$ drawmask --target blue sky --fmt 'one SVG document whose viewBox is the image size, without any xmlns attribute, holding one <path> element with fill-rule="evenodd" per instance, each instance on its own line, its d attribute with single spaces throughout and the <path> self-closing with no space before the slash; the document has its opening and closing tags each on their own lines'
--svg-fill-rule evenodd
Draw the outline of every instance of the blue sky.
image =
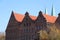
<svg viewBox="0 0 60 40">
<path fill-rule="evenodd" d="M 60 11 L 60 0 L 0 0 L 0 32 L 4 32 L 5 31 L 10 17 L 11 13 L 12 10 L 18 13 L 24 14 L 27 10 L 30 14 L 31 15 L 37 16 L 39 11 L 41 10 L 41 11 L 45 12 L 45 8 L 47 8 L 47 14 L 48 12 L 50 16 L 51 12 L 52 6 L 53 5 L 55 11 L 53 12 L 55 12 L 54 15 L 55 16 L 57 16 Z"/>
</svg>

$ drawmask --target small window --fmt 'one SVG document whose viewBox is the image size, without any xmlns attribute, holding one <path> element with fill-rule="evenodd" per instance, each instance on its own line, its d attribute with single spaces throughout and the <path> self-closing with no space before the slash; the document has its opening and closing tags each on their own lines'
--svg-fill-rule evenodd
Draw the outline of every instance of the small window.
<svg viewBox="0 0 60 40">
<path fill-rule="evenodd" d="M 24 26 L 31 26 L 31 23 L 24 23 Z"/>
<path fill-rule="evenodd" d="M 25 22 L 24 25 L 25 27 Z"/>
</svg>

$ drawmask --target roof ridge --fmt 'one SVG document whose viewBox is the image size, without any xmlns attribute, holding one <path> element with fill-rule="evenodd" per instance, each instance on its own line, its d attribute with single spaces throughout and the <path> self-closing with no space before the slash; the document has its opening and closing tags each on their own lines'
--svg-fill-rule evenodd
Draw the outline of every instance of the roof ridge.
<svg viewBox="0 0 60 40">
<path fill-rule="evenodd" d="M 57 17 L 44 14 L 42 15 L 46 18 L 47 22 L 55 23 L 54 22 L 55 22 Z M 14 12 L 14 17 L 15 15 L 16 20 L 21 22 L 25 16 L 24 14 L 21 14 Z M 36 16 L 29 15 L 32 20 L 34 20 L 38 17 Z M 54 20 L 55 21 L 53 21 L 53 20 Z"/>
</svg>

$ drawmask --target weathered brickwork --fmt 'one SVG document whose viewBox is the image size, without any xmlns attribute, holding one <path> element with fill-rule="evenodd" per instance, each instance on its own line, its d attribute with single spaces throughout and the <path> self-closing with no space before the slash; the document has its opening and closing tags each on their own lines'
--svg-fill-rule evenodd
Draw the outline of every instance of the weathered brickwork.
<svg viewBox="0 0 60 40">
<path fill-rule="evenodd" d="M 26 12 L 24 17 L 22 21 L 23 22 L 18 22 L 15 18 L 13 10 L 9 21 L 9 22 L 7 26 L 6 32 L 6 36 L 5 40 L 38 40 L 38 33 L 40 30 L 44 30 L 48 31 L 47 26 L 47 22 L 41 11 L 39 13 L 38 18 L 37 16 L 36 20 L 32 20 L 32 18 L 30 17 L 28 12 Z M 60 14 L 59 15 L 55 23 L 59 24 L 60 24 Z M 59 23 L 58 23 L 58 22 L 59 22 Z"/>
</svg>

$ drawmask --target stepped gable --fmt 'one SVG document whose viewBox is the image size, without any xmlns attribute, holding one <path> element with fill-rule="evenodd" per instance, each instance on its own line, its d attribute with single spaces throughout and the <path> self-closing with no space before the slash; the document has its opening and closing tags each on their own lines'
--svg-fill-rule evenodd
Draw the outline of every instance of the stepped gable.
<svg viewBox="0 0 60 40">
<path fill-rule="evenodd" d="M 38 17 L 34 16 L 30 16 L 28 12 L 25 13 L 25 15 L 18 14 L 12 11 L 11 17 L 10 17 L 6 31 L 6 36 L 5 40 L 35 40 L 33 39 L 37 38 L 37 32 L 44 29 L 44 31 L 47 27 L 46 26 L 47 21 L 51 23 L 53 23 L 55 19 L 51 21 L 51 16 L 46 16 L 43 14 L 42 13 L 40 10 Z M 53 16 L 52 19 L 54 18 Z M 45 18 L 46 18 L 46 19 L 45 20 Z M 49 20 L 49 18 L 50 18 L 50 19 Z M 20 23 L 21 23 L 21 24 L 20 25 Z"/>
<path fill-rule="evenodd" d="M 42 11 L 40 11 L 38 16 L 35 22 L 36 22 L 36 28 L 39 30 L 43 30 L 41 29 L 45 30 L 47 28 L 46 24 L 47 26 L 47 22 L 45 18 L 42 13 Z"/>
<path fill-rule="evenodd" d="M 18 26 L 19 28 L 18 24 L 17 26 L 18 22 L 15 17 L 14 14 L 13 10 L 9 20 L 6 30 L 5 29 L 6 35 L 5 40 L 14 40 L 12 39 L 16 40 L 14 39 L 16 38 L 20 35 L 15 35 L 19 33 L 19 31 Z"/>
<path fill-rule="evenodd" d="M 9 32 L 10 28 L 12 30 L 17 28 L 18 27 L 14 27 L 18 25 L 18 23 L 21 23 L 17 21 L 15 17 L 14 12 L 12 11 L 9 21 L 7 26 L 6 31 L 8 30 Z M 13 27 L 12 28 L 12 26 L 13 26 Z"/>
<path fill-rule="evenodd" d="M 37 19 L 38 20 L 45 19 L 45 18 L 42 13 L 42 11 L 40 11 L 38 16 Z"/>
<path fill-rule="evenodd" d="M 26 12 L 24 17 L 22 21 L 23 23 L 23 21 L 30 22 L 33 20 L 31 19 L 28 12 Z"/>
<path fill-rule="evenodd" d="M 34 22 L 33 21 L 30 17 L 28 12 L 26 12 L 24 17 L 22 21 L 22 24 L 25 26 L 32 26 L 30 25 Z"/>
<path fill-rule="evenodd" d="M 47 15 L 48 14 L 44 14 L 42 15 L 46 18 L 47 22 L 54 23 L 55 23 L 55 22 L 57 18 L 58 17 Z M 16 19 L 18 22 L 22 22 L 22 21 L 25 16 L 26 15 L 24 15 L 14 12 L 14 15 Z M 38 18 L 35 16 L 31 16 L 30 14 L 30 18 L 33 20 L 36 20 Z"/>
<path fill-rule="evenodd" d="M 36 23 L 41 26 L 44 26 L 42 25 L 46 24 L 46 20 L 42 13 L 42 11 L 40 11 L 38 16 L 36 20 Z"/>
<path fill-rule="evenodd" d="M 16 19 L 15 18 L 13 10 L 12 12 L 9 20 L 9 24 L 11 24 L 11 25 L 15 23 L 16 23 Z"/>
</svg>

